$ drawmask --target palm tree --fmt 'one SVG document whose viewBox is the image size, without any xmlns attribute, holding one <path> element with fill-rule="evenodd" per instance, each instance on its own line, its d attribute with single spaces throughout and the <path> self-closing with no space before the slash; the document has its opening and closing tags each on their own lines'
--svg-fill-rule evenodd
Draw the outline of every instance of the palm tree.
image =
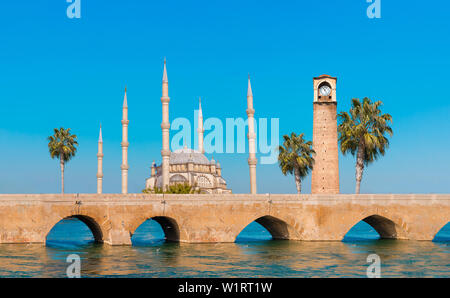
<svg viewBox="0 0 450 298">
<path fill-rule="evenodd" d="M 53 135 L 48 137 L 48 146 L 51 158 L 56 158 L 60 160 L 61 174 L 61 190 L 64 195 L 64 169 L 65 163 L 75 156 L 77 150 L 76 146 L 78 146 L 77 140 L 77 136 L 70 133 L 70 129 L 65 129 L 61 127 L 60 129 L 55 128 Z"/>
<path fill-rule="evenodd" d="M 356 194 L 360 194 L 360 186 L 363 174 L 364 167 L 376 160 L 380 156 L 384 155 L 389 145 L 389 141 L 385 134 L 392 136 L 393 131 L 389 124 L 392 123 L 392 116 L 388 114 L 381 114 L 380 106 L 383 104 L 380 100 L 372 103 L 369 98 L 365 97 L 362 102 L 356 98 L 352 99 L 352 106 L 349 112 L 342 112 L 338 115 L 340 122 L 338 128 L 341 150 L 344 155 L 349 152 L 354 156 L 356 155 Z"/>
<path fill-rule="evenodd" d="M 304 133 L 297 136 L 293 131 L 290 137 L 287 135 L 282 136 L 284 139 L 283 146 L 279 146 L 279 153 L 278 160 L 281 170 L 284 175 L 290 174 L 294 174 L 298 194 L 301 194 L 301 179 L 307 176 L 310 170 L 312 170 L 314 165 L 314 158 L 315 152 L 312 148 L 312 142 L 303 140 Z"/>
</svg>

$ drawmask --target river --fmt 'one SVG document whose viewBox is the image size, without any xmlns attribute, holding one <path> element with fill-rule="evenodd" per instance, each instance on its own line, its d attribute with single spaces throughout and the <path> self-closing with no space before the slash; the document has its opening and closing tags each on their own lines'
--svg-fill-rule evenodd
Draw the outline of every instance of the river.
<svg viewBox="0 0 450 298">
<path fill-rule="evenodd" d="M 369 226 L 363 222 L 356 225 L 346 236 L 345 241 L 337 242 L 275 241 L 270 239 L 270 234 L 257 223 L 250 224 L 239 236 L 235 243 L 202 244 L 168 243 L 164 242 L 162 229 L 156 222 L 149 220 L 139 227 L 132 239 L 133 246 L 112 246 L 93 243 L 93 238 L 88 228 L 77 219 L 63 220 L 51 231 L 47 239 L 47 244 L 0 244 L 0 277 L 65 277 L 67 265 L 66 259 L 69 254 L 78 254 L 81 258 L 81 277 L 273 277 L 366 277 L 368 254 L 377 254 L 381 260 L 381 277 L 450 277 L 450 224 L 446 225 L 439 233 L 436 241 L 377 240 L 378 234 Z"/>
</svg>

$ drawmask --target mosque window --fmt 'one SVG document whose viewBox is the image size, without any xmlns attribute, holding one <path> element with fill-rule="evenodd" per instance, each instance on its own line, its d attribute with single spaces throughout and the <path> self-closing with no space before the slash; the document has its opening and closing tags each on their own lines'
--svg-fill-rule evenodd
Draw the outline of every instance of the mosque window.
<svg viewBox="0 0 450 298">
<path fill-rule="evenodd" d="M 197 181 L 197 185 L 202 188 L 203 187 L 212 187 L 212 185 L 210 181 L 207 177 L 203 176 L 199 176 L 201 177 L 198 177 Z"/>
</svg>

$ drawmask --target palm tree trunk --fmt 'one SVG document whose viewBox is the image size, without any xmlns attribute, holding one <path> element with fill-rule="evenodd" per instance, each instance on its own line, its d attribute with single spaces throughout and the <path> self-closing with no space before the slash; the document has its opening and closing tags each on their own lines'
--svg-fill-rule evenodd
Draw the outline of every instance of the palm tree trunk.
<svg viewBox="0 0 450 298">
<path fill-rule="evenodd" d="M 301 179 L 299 171 L 297 168 L 294 168 L 294 173 L 296 185 L 297 190 L 298 194 L 301 194 Z"/>
<path fill-rule="evenodd" d="M 356 187 L 355 192 L 356 194 L 360 194 L 360 186 L 363 174 L 364 166 L 364 144 L 362 143 L 361 142 L 358 148 L 356 166 Z"/>
<path fill-rule="evenodd" d="M 61 175 L 61 191 L 63 195 L 64 193 L 64 161 L 63 156 L 61 153 L 60 158 Z"/>
</svg>

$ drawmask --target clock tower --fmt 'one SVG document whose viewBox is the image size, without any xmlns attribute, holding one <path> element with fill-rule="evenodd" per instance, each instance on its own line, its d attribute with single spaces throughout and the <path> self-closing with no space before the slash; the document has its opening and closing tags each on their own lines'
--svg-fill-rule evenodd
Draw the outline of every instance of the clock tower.
<svg viewBox="0 0 450 298">
<path fill-rule="evenodd" d="M 314 167 L 312 173 L 312 179 L 311 194 L 339 194 L 339 173 L 338 150 L 337 121 L 337 111 L 336 86 L 337 78 L 326 75 L 321 76 L 313 78 L 314 88 L 314 94 L 313 109 L 314 113 L 313 120 L 313 147 L 316 153 Z"/>
</svg>

